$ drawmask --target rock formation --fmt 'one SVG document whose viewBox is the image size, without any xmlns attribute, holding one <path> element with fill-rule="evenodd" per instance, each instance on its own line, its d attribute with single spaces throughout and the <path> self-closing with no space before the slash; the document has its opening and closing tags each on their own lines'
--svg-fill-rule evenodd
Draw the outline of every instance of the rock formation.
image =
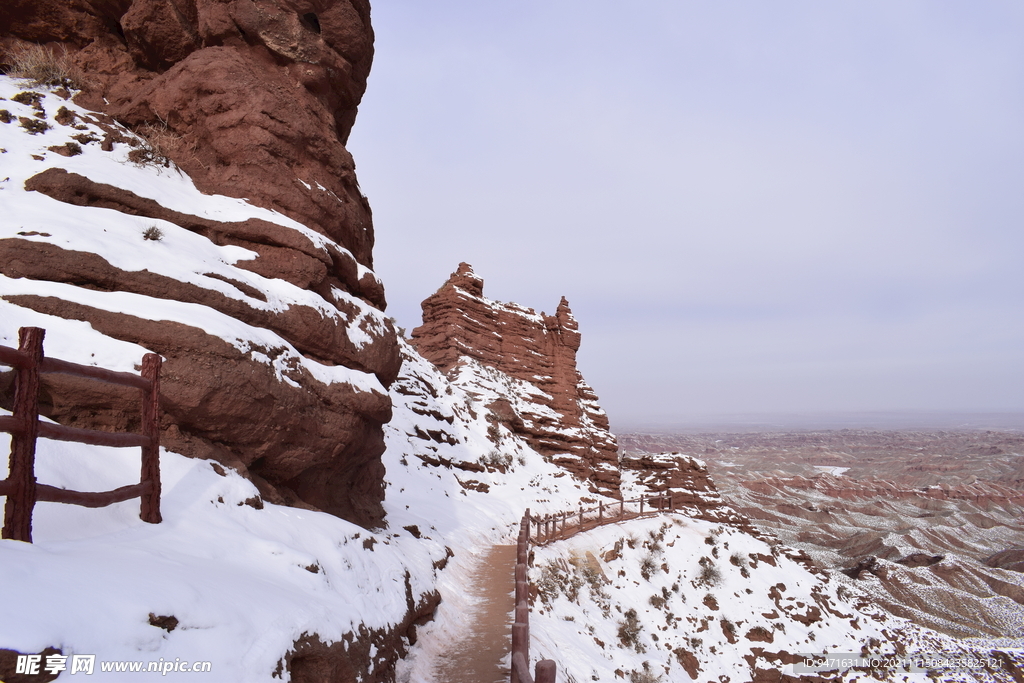
<svg viewBox="0 0 1024 683">
<path fill-rule="evenodd" d="M 635 484 L 647 494 L 659 495 L 671 493 L 673 508 L 682 510 L 691 517 L 730 524 L 749 533 L 755 532 L 748 520 L 734 512 L 724 501 L 709 474 L 706 464 L 700 460 L 678 453 L 646 453 L 621 457 L 620 465 L 624 478 L 628 475 L 635 477 Z"/>
<path fill-rule="evenodd" d="M 179 226 L 217 247 L 240 247 L 252 254 L 223 273 L 197 272 L 198 284 L 111 262 L 111 258 L 50 239 L 48 226 L 32 224 L 33 231 L 0 234 L 0 271 L 9 278 L 64 284 L 95 292 L 122 292 L 201 306 L 273 335 L 266 348 L 237 348 L 196 324 L 173 320 L 149 320 L 94 304 L 35 293 L 0 292 L 5 301 L 51 316 L 86 321 L 103 334 L 163 354 L 164 442 L 172 451 L 219 460 L 251 475 L 269 500 L 319 508 L 368 527 L 379 524 L 383 515 L 382 427 L 392 412 L 385 389 L 397 375 L 400 361 L 394 329 L 380 313 L 386 305 L 383 287 L 372 271 L 373 233 L 369 206 L 359 190 L 351 157 L 344 147 L 371 67 L 373 37 L 366 0 L 171 0 L 13 0 L 0 4 L 0 60 L 7 66 L 34 44 L 45 44 L 53 56 L 79 69 L 73 110 L 47 111 L 36 101 L 37 116 L 53 122 L 48 136 L 80 129 L 81 145 L 100 143 L 108 153 L 130 148 L 130 161 L 182 168 L 202 192 L 237 197 L 284 215 L 278 220 L 216 220 L 209 212 L 166 206 L 127 188 L 58 168 L 73 151 L 52 145 L 35 155 L 37 173 L 22 180 L 26 189 L 83 210 L 98 239 L 105 239 L 98 209 Z M 85 412 L 59 399 L 81 389 L 57 374 L 47 378 L 49 417 L 77 426 L 103 428 L 131 426 L 134 397 L 108 396 L 105 409 Z M 350 368 L 359 381 L 328 381 L 313 367 Z M 288 302 L 275 305 L 273 281 L 291 286 Z"/>
<path fill-rule="evenodd" d="M 206 0 L 105 0 L 12 0 L 0 6 L 1 45 L 7 60 L 29 42 L 66 50 L 82 71 L 84 88 L 75 102 L 107 114 L 154 139 L 203 191 L 247 198 L 254 203 L 275 209 L 328 236 L 351 252 L 360 264 L 371 268 L 373 237 L 369 207 L 359 191 L 351 157 L 344 147 L 365 87 L 373 55 L 373 34 L 366 0 L 232 0 L 225 2 Z M 368 280 L 370 291 L 359 293 L 382 303 L 382 292 Z"/>
<path fill-rule="evenodd" d="M 595 492 L 617 495 L 619 480 L 616 442 L 594 392 L 577 370 L 576 357 L 581 337 L 567 302 L 563 296 L 553 317 L 515 304 L 492 301 L 483 296 L 483 280 L 464 262 L 446 283 L 422 303 L 423 325 L 413 330 L 411 343 L 419 353 L 452 379 L 477 364 L 493 369 L 533 389 L 527 397 L 494 400 L 487 406 L 496 421 L 527 440 L 531 447 L 584 480 L 589 480 Z"/>
</svg>

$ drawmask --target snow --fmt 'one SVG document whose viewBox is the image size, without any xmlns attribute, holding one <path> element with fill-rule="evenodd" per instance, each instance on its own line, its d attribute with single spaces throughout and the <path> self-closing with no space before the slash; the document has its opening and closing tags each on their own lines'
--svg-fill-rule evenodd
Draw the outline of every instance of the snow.
<svg viewBox="0 0 1024 683">
<path fill-rule="evenodd" d="M 821 472 L 827 473 L 833 476 L 840 476 L 851 468 L 848 467 L 826 466 L 814 466 L 815 469 Z"/>
<path fill-rule="evenodd" d="M 699 665 L 699 680 L 749 680 L 752 673 L 747 659 L 757 647 L 774 653 L 859 652 L 867 639 L 877 638 L 881 655 L 895 653 L 890 634 L 898 630 L 901 644 L 928 652 L 958 650 L 953 639 L 919 629 L 873 608 L 854 605 L 861 598 L 835 582 L 824 581 L 774 546 L 735 529 L 676 515 L 664 515 L 600 528 L 537 550 L 530 580 L 541 592 L 531 611 L 531 657 L 555 659 L 559 671 L 583 679 L 607 681 L 648 673 L 667 681 L 691 681 L 679 653 L 694 654 Z M 760 668 L 780 668 L 785 675 L 793 675 L 793 664 L 777 665 L 755 657 Z M 910 681 L 931 681 L 925 673 L 908 674 Z M 854 671 L 836 680 L 849 680 L 858 674 Z M 726 631 L 730 623 L 734 632 L 732 639 Z M 974 680 L 950 676 L 945 680 Z M 810 624 L 799 620 L 811 614 Z"/>
<path fill-rule="evenodd" d="M 450 381 L 403 341 L 403 373 L 391 391 L 395 415 L 385 431 L 387 448 L 383 458 L 388 473 L 385 506 L 392 528 L 417 523 L 426 536 L 440 537 L 454 554 L 436 583 L 443 599 L 434 621 L 420 628 L 417 644 L 399 667 L 398 680 L 404 683 L 433 683 L 435 669 L 452 642 L 464 635 L 465 613 L 475 605 L 463 588 L 488 548 L 494 543 L 513 543 L 522 514 L 528 506 L 534 514 L 544 514 L 579 505 L 580 499 L 590 495 L 583 486 L 502 427 L 498 444 L 491 440 L 485 405 L 499 395 L 514 400 L 522 383 L 504 376 L 508 386 L 489 367 L 472 381 L 461 375 L 462 381 Z M 489 462 L 488 454 L 497 451 L 508 457 L 504 472 L 490 463 L 483 472 L 459 470 L 459 464 L 478 465 Z M 417 437 L 417 427 L 421 433 L 441 431 L 451 436 L 455 444 Z M 476 481 L 488 485 L 487 493 L 465 487 L 460 482 Z M 452 468 L 429 463 L 438 459 L 452 462 Z"/>
<path fill-rule="evenodd" d="M 5 611 L 0 623 L 0 643 L 22 652 L 38 652 L 51 645 L 61 648 L 64 654 L 96 654 L 103 660 L 155 661 L 159 658 L 212 661 L 216 681 L 270 681 L 281 657 L 303 633 L 318 633 L 324 641 L 337 641 L 361 624 L 377 629 L 402 620 L 406 611 L 405 572 L 418 587 L 431 585 L 437 549 L 404 535 L 373 534 L 331 515 L 267 504 L 260 511 L 244 503 L 259 497 L 254 485 L 230 470 L 221 477 L 207 461 L 189 459 L 163 450 L 161 457 L 163 523 L 151 526 L 138 519 L 138 499 L 95 510 L 51 503 L 37 503 L 34 519 L 34 544 L 0 540 L 0 583 L 5 589 Z M 106 490 L 138 481 L 138 449 L 113 449 L 39 440 L 36 469 L 39 482 L 81 490 Z M 149 614 L 176 616 L 180 625 L 170 633 L 149 624 Z M 364 549 L 361 539 L 377 538 L 373 550 Z M 9 437 L 0 434 L 0 450 L 7 452 Z M 98 681 L 118 677 L 97 672 Z"/>
<path fill-rule="evenodd" d="M 0 320 L 4 321 L 0 328 L 0 345 L 18 348 L 18 329 L 22 327 L 41 327 L 47 330 L 44 345 L 46 355 L 85 365 L 92 365 L 116 371 L 129 372 L 137 371 L 141 364 L 141 358 L 148 350 L 138 345 L 109 338 L 94 330 L 88 322 L 62 319 L 17 306 L 0 299 Z"/>
</svg>

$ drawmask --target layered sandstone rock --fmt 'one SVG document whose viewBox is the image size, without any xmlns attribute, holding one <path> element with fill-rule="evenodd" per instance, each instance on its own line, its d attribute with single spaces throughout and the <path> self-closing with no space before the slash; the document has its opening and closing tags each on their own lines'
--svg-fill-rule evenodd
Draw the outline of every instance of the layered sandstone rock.
<svg viewBox="0 0 1024 683">
<path fill-rule="evenodd" d="M 369 207 L 358 188 L 352 159 L 344 145 L 353 124 L 372 61 L 373 37 L 366 0 L 229 0 L 105 0 L 12 0 L 0 4 L 0 43 L 5 61 L 30 43 L 48 44 L 56 50 L 66 49 L 85 74 L 76 102 L 107 114 L 150 137 L 205 191 L 239 197 L 281 212 L 326 235 L 350 251 L 361 265 L 372 268 L 373 235 Z M 371 291 L 358 293 L 382 305 L 382 291 L 369 282 Z"/>
<path fill-rule="evenodd" d="M 684 510 L 690 516 L 715 522 L 728 523 L 750 533 L 754 531 L 748 520 L 726 505 L 709 474 L 706 464 L 698 459 L 675 452 L 671 453 L 643 453 L 623 456 L 619 461 L 624 480 L 630 479 L 635 487 L 650 495 L 671 494 L 672 508 Z"/>
<path fill-rule="evenodd" d="M 489 368 L 527 386 L 528 394 L 496 400 L 487 405 L 496 423 L 525 438 L 532 447 L 584 480 L 589 480 L 595 492 L 617 495 L 619 483 L 616 442 L 609 430 L 608 418 L 597 402 L 597 397 L 576 368 L 576 356 L 581 337 L 567 302 L 563 296 L 554 315 L 539 314 L 529 308 L 489 300 L 483 296 L 483 280 L 464 262 L 446 283 L 422 303 L 423 325 L 413 330 L 411 342 L 418 352 L 456 382 L 462 372 L 472 374 L 477 366 Z M 466 376 L 463 382 L 471 384 L 473 380 Z"/>
<path fill-rule="evenodd" d="M 363 0 L 103 0 L 13 0 L 0 4 L 0 60 L 7 64 L 32 44 L 42 44 L 81 68 L 80 90 L 56 117 L 52 94 L 34 115 L 52 123 L 44 137 L 76 133 L 82 144 L 160 168 L 175 163 L 204 193 L 234 196 L 278 213 L 280 219 L 219 220 L 201 205 L 170 207 L 112 181 L 67 170 L 59 147 L 41 148 L 31 174 L 9 180 L 68 206 L 66 215 L 87 226 L 98 248 L 72 247 L 51 227 L 20 219 L 0 236 L 0 273 L 13 281 L 48 284 L 0 292 L 4 301 L 49 316 L 85 321 L 104 335 L 163 354 L 164 443 L 172 450 L 229 464 L 250 475 L 269 500 L 321 509 L 369 527 L 383 519 L 383 427 L 392 411 L 386 390 L 401 364 L 394 329 L 381 313 L 386 305 L 382 285 L 372 271 L 373 234 L 369 208 L 357 185 L 352 158 L 344 147 L 365 85 L 373 53 L 368 4 Z M 186 281 L 111 259 L 112 239 L 106 217 L 149 219 L 190 232 L 226 254 L 215 273 L 197 268 Z M 71 378 L 47 376 L 45 405 L 51 418 L 68 424 L 105 429 L 130 429 L 137 410 L 135 396 L 105 395 L 88 410 L 62 398 L 84 391 Z M 154 321 L 105 303 L 116 292 L 201 308 L 209 314 Z M 226 316 L 244 326 L 249 341 L 236 341 L 203 328 L 203 315 Z M 52 296 L 50 283 L 70 287 L 68 296 Z M 187 262 L 195 248 L 168 255 Z M 242 248 L 252 256 L 227 258 L 232 248 Z"/>
</svg>

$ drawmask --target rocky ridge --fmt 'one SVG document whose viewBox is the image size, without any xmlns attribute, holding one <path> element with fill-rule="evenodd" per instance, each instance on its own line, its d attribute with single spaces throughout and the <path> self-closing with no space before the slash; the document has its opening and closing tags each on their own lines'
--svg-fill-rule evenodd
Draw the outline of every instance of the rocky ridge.
<svg viewBox="0 0 1024 683">
<path fill-rule="evenodd" d="M 698 459 L 675 452 L 671 453 L 647 453 L 621 457 L 622 489 L 625 496 L 672 494 L 672 506 L 692 518 L 727 524 L 746 533 L 756 533 L 749 521 L 726 504 L 709 474 L 706 463 Z"/>
<path fill-rule="evenodd" d="M 483 280 L 464 262 L 439 290 L 422 302 L 423 324 L 412 331 L 411 345 L 455 383 L 469 387 L 489 375 L 508 384 L 510 391 L 489 398 L 484 405 L 496 430 L 502 428 L 525 439 L 530 446 L 588 483 L 593 493 L 617 495 L 619 480 L 617 446 L 606 415 L 597 402 L 597 396 L 576 368 L 576 355 L 581 337 L 567 301 L 563 297 L 553 316 L 517 305 L 493 301 L 483 296 Z"/>
</svg>

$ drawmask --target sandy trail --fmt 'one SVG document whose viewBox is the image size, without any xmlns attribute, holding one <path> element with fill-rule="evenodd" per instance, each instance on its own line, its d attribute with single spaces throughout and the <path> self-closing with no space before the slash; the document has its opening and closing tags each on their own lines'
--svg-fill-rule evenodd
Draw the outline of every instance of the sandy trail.
<svg viewBox="0 0 1024 683">
<path fill-rule="evenodd" d="M 510 675 L 508 666 L 502 666 L 502 660 L 509 652 L 514 603 L 513 586 L 516 555 L 516 545 L 495 545 L 484 558 L 466 588 L 468 594 L 479 600 L 476 609 L 465 617 L 469 622 L 466 629 L 467 634 L 461 641 L 454 643 L 448 655 L 441 658 L 434 673 L 438 683 L 507 683 Z"/>
</svg>

